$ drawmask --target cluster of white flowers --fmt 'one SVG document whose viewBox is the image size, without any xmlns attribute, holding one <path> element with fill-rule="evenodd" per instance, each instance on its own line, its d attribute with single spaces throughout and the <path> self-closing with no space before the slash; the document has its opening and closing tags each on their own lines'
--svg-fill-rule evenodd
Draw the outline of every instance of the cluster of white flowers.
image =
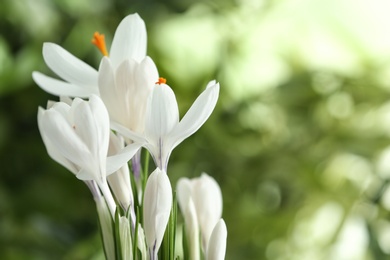
<svg viewBox="0 0 390 260">
<path fill-rule="evenodd" d="M 180 121 L 177 102 L 174 92 L 159 75 L 153 60 L 146 55 L 147 37 L 144 21 L 135 13 L 123 19 L 116 30 L 110 51 L 107 51 L 103 35 L 95 32 L 93 42 L 104 55 L 97 70 L 75 57 L 58 45 L 46 42 L 43 47 L 43 56 L 46 63 L 62 80 L 52 78 L 38 72 L 33 72 L 33 79 L 45 91 L 60 97 L 60 102 L 49 102 L 46 109 L 38 108 L 38 125 L 44 143 L 50 156 L 86 183 L 93 195 L 96 202 L 106 259 L 158 259 L 176 259 L 175 241 L 176 225 L 176 200 L 167 173 L 168 162 L 172 150 L 201 127 L 213 111 L 219 95 L 219 84 L 214 81 L 209 83 Z M 177 185 L 177 200 L 185 221 L 184 258 L 217 260 L 225 257 L 227 232 L 225 223 L 222 219 L 222 197 L 220 188 L 214 179 L 204 173 L 201 177 L 191 180 L 184 178 L 180 179 Z M 147 149 L 154 160 L 156 168 L 148 177 L 147 167 L 142 168 L 140 160 L 142 147 Z M 168 246 L 162 247 L 163 239 Z M 132 167 L 130 171 L 129 164 L 130 159 Z"/>
</svg>

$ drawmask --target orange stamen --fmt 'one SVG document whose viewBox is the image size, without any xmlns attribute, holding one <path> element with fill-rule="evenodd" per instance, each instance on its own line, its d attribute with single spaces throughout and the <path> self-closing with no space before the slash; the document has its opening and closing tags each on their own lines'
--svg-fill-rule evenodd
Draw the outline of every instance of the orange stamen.
<svg viewBox="0 0 390 260">
<path fill-rule="evenodd" d="M 162 77 L 161 76 L 155 84 L 159 84 L 159 85 L 163 84 L 167 84 L 166 83 L 167 80 L 164 78 Z"/>
<path fill-rule="evenodd" d="M 95 32 L 91 41 L 100 51 L 104 56 L 108 56 L 107 48 L 106 47 L 104 34 L 100 34 L 99 32 Z"/>
</svg>

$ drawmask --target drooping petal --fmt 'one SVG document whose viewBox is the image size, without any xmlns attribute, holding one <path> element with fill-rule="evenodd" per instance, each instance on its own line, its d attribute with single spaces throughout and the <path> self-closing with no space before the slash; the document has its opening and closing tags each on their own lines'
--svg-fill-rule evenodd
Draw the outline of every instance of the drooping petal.
<svg viewBox="0 0 390 260">
<path fill-rule="evenodd" d="M 218 83 L 211 86 L 208 86 L 205 91 L 203 91 L 190 108 L 174 130 L 171 132 L 170 136 L 169 145 L 171 145 L 170 149 L 173 149 L 185 139 L 197 131 L 205 122 L 208 119 L 215 107 L 218 99 L 219 93 L 219 85 Z"/>
<path fill-rule="evenodd" d="M 93 94 L 98 94 L 98 88 L 95 89 L 83 87 L 69 83 L 49 77 L 39 72 L 33 72 L 32 76 L 37 85 L 38 85 L 45 91 L 51 94 L 58 96 L 64 96 L 77 97 L 86 98 Z"/>
<path fill-rule="evenodd" d="M 109 56 L 112 61 L 115 69 L 125 60 L 128 59 L 133 59 L 139 62 L 146 56 L 147 38 L 146 31 L 146 27 L 144 22 L 137 13 L 135 14 L 129 15 L 123 19 L 117 28 L 113 40 L 110 51 Z"/>
<path fill-rule="evenodd" d="M 223 219 L 220 219 L 215 226 L 212 232 L 208 246 L 207 251 L 207 255 L 206 260 L 224 260 L 225 258 L 226 250 L 227 230 L 226 225 Z"/>
<path fill-rule="evenodd" d="M 75 85 L 90 88 L 97 88 L 97 82 L 98 74 L 96 70 L 89 65 L 77 58 L 57 44 L 46 42 L 43 46 L 43 57 L 46 63 L 52 71 L 56 73 L 60 77 L 66 81 Z"/>
<path fill-rule="evenodd" d="M 146 240 L 151 258 L 152 259 L 156 259 L 157 253 L 161 244 L 163 237 L 169 218 L 172 205 L 172 192 L 169 179 L 166 173 L 158 168 L 149 176 L 145 189 L 143 210 L 144 224 L 144 229 Z"/>
</svg>

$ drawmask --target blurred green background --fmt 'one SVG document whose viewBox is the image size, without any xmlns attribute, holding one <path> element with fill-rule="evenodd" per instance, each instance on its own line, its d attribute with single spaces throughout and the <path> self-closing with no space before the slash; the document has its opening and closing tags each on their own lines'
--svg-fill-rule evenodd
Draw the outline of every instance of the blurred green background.
<svg viewBox="0 0 390 260">
<path fill-rule="evenodd" d="M 269 260 L 296 259 L 333 259 L 337 260 L 390 259 L 390 190 L 388 184 L 390 168 L 390 3 L 385 0 L 257 0 L 215 0 L 211 1 L 179 0 L 116 1 L 98 0 L 2 0 L 0 7 L 0 259 L 101 259 L 101 247 L 94 201 L 85 185 L 48 157 L 37 129 L 36 116 L 38 106 L 45 106 L 48 99 L 58 100 L 41 90 L 32 80 L 31 73 L 35 70 L 53 75 L 45 65 L 41 54 L 43 41 L 54 42 L 97 68 L 101 57 L 90 41 L 95 30 L 104 33 L 109 44 L 118 23 L 128 14 L 138 12 L 145 21 L 148 29 L 148 53 L 156 62 L 160 73 L 176 93 L 182 116 L 210 79 L 217 79 L 221 85 L 220 99 L 212 116 L 200 130 L 174 150 L 169 167 L 169 173 L 173 186 L 180 176 L 197 177 L 203 171 L 213 176 L 220 183 L 224 198 L 224 216 L 228 229 L 227 259 L 265 259 Z"/>
</svg>

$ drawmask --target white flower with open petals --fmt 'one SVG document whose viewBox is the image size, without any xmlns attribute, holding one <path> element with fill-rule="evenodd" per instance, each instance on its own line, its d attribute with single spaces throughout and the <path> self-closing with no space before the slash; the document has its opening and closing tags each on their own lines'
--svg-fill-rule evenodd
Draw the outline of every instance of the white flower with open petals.
<svg viewBox="0 0 390 260">
<path fill-rule="evenodd" d="M 198 130 L 210 116 L 217 102 L 219 93 L 219 84 L 212 80 L 195 101 L 183 118 L 179 122 L 179 114 L 178 107 L 175 95 L 171 88 L 163 82 L 157 83 L 149 97 L 147 106 L 144 131 L 141 133 L 136 132 L 121 125 L 113 123 L 112 128 L 124 136 L 142 144 L 151 154 L 157 166 L 161 169 L 166 171 L 170 155 L 173 149 L 188 137 Z"/>
<path fill-rule="evenodd" d="M 157 68 L 151 58 L 146 56 L 147 40 L 146 28 L 144 22 L 138 14 L 132 14 L 124 18 L 119 25 L 114 36 L 110 51 L 108 52 L 105 45 L 104 36 L 96 32 L 92 41 L 97 46 L 104 56 L 102 60 L 98 71 L 77 58 L 67 51 L 58 45 L 53 43 L 44 43 L 43 48 L 43 56 L 48 67 L 64 81 L 49 77 L 39 72 L 33 72 L 33 79 L 41 88 L 50 93 L 58 96 L 87 97 L 93 94 L 99 95 L 105 104 L 112 120 L 126 126 L 134 131 L 142 131 L 146 100 L 150 92 L 158 78 Z"/>
<path fill-rule="evenodd" d="M 38 115 L 38 124 L 41 135 L 48 152 L 51 157 L 71 171 L 81 180 L 87 181 L 92 180 L 96 182 L 104 195 L 111 210 L 111 214 L 115 212 L 115 203 L 110 192 L 107 184 L 106 177 L 120 168 L 130 160 L 138 150 L 140 146 L 137 144 L 131 144 L 121 150 L 113 156 L 107 157 L 109 144 L 109 136 L 110 132 L 109 123 L 109 117 L 106 109 L 103 103 L 99 97 L 93 95 L 88 102 L 76 97 L 70 105 L 63 102 L 54 103 L 50 108 L 46 110 L 39 108 Z"/>
</svg>

